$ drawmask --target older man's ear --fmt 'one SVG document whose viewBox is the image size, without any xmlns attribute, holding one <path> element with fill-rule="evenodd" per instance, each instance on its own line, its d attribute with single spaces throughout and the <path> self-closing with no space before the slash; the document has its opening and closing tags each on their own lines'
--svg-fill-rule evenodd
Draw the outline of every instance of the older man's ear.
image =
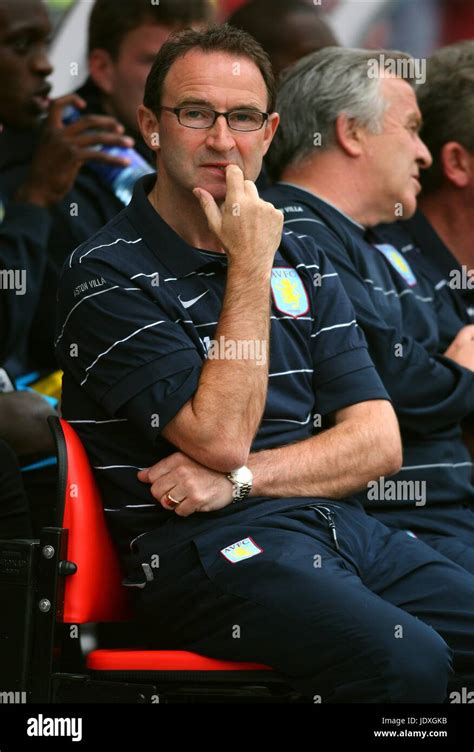
<svg viewBox="0 0 474 752">
<path fill-rule="evenodd" d="M 148 108 L 143 105 L 140 105 L 137 112 L 137 119 L 140 131 L 144 140 L 150 149 L 156 152 L 160 150 L 159 125 L 158 117 Z"/>
</svg>

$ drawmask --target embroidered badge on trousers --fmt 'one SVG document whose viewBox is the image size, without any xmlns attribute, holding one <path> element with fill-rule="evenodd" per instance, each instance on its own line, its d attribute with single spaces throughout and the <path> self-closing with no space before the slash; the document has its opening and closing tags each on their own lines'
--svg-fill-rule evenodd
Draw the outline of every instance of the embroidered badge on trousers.
<svg viewBox="0 0 474 752">
<path fill-rule="evenodd" d="M 251 537 L 247 537 L 220 550 L 220 553 L 229 561 L 233 564 L 262 553 L 263 551 L 253 540 Z"/>
</svg>

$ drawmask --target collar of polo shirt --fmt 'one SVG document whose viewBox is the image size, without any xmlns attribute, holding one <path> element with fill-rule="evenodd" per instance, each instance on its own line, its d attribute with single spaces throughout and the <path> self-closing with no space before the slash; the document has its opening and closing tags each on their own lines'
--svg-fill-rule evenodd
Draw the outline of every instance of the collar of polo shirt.
<svg viewBox="0 0 474 752">
<path fill-rule="evenodd" d="M 366 232 L 366 228 L 348 215 L 331 202 L 304 188 L 296 184 L 284 181 L 279 181 L 276 186 L 287 186 L 296 189 L 306 195 L 308 204 L 316 207 L 322 204 L 331 209 L 339 215 L 344 218 L 352 225 L 360 230 L 362 235 Z"/>
<path fill-rule="evenodd" d="M 187 243 L 165 222 L 153 207 L 148 199 L 148 195 L 151 191 L 156 180 L 156 174 L 150 174 L 138 180 L 135 185 L 131 202 L 127 210 L 128 217 L 149 248 L 170 271 L 177 278 L 181 278 L 212 262 L 212 259 L 208 259 L 197 249 Z M 220 261 L 216 253 L 216 261 Z"/>
<path fill-rule="evenodd" d="M 431 261 L 435 263 L 448 278 L 453 269 L 462 269 L 460 265 L 423 214 L 421 210 L 417 210 L 414 216 L 404 222 L 407 228 L 409 233 L 418 247 L 422 249 L 429 249 L 429 254 Z"/>
</svg>

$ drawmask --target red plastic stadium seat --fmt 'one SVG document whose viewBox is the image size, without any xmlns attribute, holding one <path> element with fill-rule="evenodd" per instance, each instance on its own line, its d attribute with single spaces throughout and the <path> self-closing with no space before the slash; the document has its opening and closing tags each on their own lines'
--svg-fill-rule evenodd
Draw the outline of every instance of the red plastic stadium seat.
<svg viewBox="0 0 474 752">
<path fill-rule="evenodd" d="M 59 511 L 58 525 L 68 530 L 67 560 L 78 567 L 74 574 L 66 577 L 63 622 L 71 624 L 78 624 L 90 622 L 116 622 L 129 620 L 133 617 L 128 590 L 122 584 L 123 575 L 117 554 L 107 527 L 99 490 L 83 445 L 73 428 L 64 420 L 50 419 L 58 448 L 59 475 L 61 487 L 60 494 L 63 498 L 63 512 Z M 111 671 L 122 672 L 139 671 L 220 672 L 259 671 L 272 672 L 271 668 L 262 664 L 218 660 L 186 651 L 154 650 L 100 649 L 91 651 L 87 657 L 87 668 L 91 671 Z"/>
<path fill-rule="evenodd" d="M 247 662 L 236 662 L 219 660 L 187 651 L 128 650 L 112 649 L 106 650 L 98 649 L 88 654 L 87 667 L 92 670 L 104 671 L 108 670 L 145 671 L 239 671 L 266 670 L 271 671 L 270 667 L 255 663 Z"/>
</svg>

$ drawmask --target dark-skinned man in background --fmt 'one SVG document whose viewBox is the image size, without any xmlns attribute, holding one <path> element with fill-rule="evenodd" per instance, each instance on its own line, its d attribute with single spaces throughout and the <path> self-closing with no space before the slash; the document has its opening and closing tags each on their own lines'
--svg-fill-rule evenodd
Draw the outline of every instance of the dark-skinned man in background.
<svg viewBox="0 0 474 752">
<path fill-rule="evenodd" d="M 100 0 L 93 9 L 90 27 L 91 64 L 103 91 L 90 80 L 79 92 L 51 101 L 48 78 L 52 71 L 47 51 L 52 29 L 46 9 L 40 0 L 3 0 L 0 4 L 0 70 L 2 77 L 0 153 L 0 193 L 8 202 L 2 230 L 2 265 L 12 281 L 25 281 L 25 291 L 14 289 L 3 290 L 0 311 L 2 384 L 9 390 L 17 377 L 34 372 L 28 379 L 53 396 L 59 395 L 60 375 L 53 355 L 54 307 L 59 270 L 65 255 L 119 211 L 123 205 L 97 171 L 98 164 L 112 168 L 128 167 L 130 160 L 96 151 L 98 146 L 141 148 L 135 139 L 136 127 L 127 108 L 139 103 L 152 58 L 172 29 L 186 25 L 198 17 L 203 23 L 208 9 L 204 0 L 187 3 L 171 0 L 157 7 L 140 0 L 128 0 L 119 5 L 109 0 Z M 53 411 L 52 406 L 33 391 L 11 392 L 3 401 L 2 435 L 21 457 L 25 482 L 35 505 L 39 525 L 48 521 L 54 478 L 53 459 L 44 455 L 54 448 L 45 417 Z M 67 126 L 62 121 L 64 113 L 73 106 L 77 119 Z M 107 50 L 97 48 L 101 44 L 107 45 Z"/>
<path fill-rule="evenodd" d="M 86 115 L 119 122 L 127 137 L 124 146 L 133 147 L 132 164 L 136 159 L 138 174 L 153 170 L 149 152 L 138 133 L 134 113 L 141 99 L 147 74 L 154 56 L 172 30 L 196 23 L 205 24 L 209 11 L 207 0 L 164 0 L 158 5 L 152 5 L 146 0 L 124 0 L 118 4 L 113 0 L 97 0 L 91 7 L 88 34 L 88 60 L 90 74 L 85 84 L 75 92 L 75 99 L 61 99 L 55 114 L 55 127 L 59 127 L 63 114 L 71 116 L 71 105 L 75 118 L 81 112 Z M 64 257 L 123 208 L 124 192 L 117 191 L 112 183 L 117 172 L 100 169 L 103 163 L 81 162 L 79 170 L 65 192 L 48 204 L 50 221 L 47 240 L 48 251 L 42 278 L 41 294 L 26 352 L 22 357 L 21 369 L 43 373 L 54 371 L 56 367 L 53 350 L 54 304 L 59 274 Z M 28 134 L 10 129 L 4 136 L 6 150 L 3 180 L 9 190 L 14 190 L 27 172 L 40 131 L 32 131 Z M 67 127 L 73 132 L 76 127 L 93 128 L 95 122 L 79 121 Z M 47 167 L 42 163 L 35 172 L 41 178 Z M 77 107 L 78 96 L 83 103 L 82 110 Z M 71 89 L 77 79 L 71 73 Z"/>
<path fill-rule="evenodd" d="M 70 190 L 83 163 L 92 158 L 122 165 L 121 160 L 98 154 L 91 147 L 103 143 L 126 145 L 130 142 L 123 137 L 123 129 L 113 117 L 87 116 L 68 128 L 61 125 L 61 113 L 64 106 L 71 103 L 81 109 L 86 105 L 80 97 L 73 95 L 50 102 L 48 78 L 52 71 L 47 52 L 51 28 L 46 8 L 40 0 L 0 0 L 0 75 L 2 82 L 0 98 L 0 160 L 9 157 L 4 139 L 10 128 L 26 137 L 37 129 L 42 118 L 46 116 L 41 138 L 17 185 L 11 186 L 0 172 L 1 221 L 0 226 L 0 270 L 1 276 L 0 305 L 0 436 L 3 441 L 1 487 L 7 496 L 0 505 L 0 535 L 14 537 L 31 534 L 26 502 L 20 481 L 15 481 L 18 463 L 15 454 L 22 458 L 44 454 L 53 448 L 45 417 L 54 412 L 50 404 L 34 391 L 14 391 L 14 378 L 20 371 L 29 332 L 36 313 L 47 260 L 48 237 L 51 227 L 51 210 Z"/>
</svg>

